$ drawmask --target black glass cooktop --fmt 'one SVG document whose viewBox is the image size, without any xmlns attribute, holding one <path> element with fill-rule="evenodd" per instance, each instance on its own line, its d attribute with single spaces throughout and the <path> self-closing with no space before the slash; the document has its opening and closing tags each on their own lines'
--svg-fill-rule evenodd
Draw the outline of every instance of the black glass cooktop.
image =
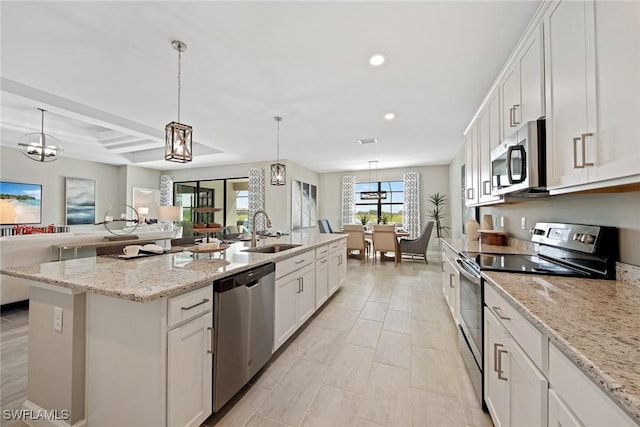
<svg viewBox="0 0 640 427">
<path fill-rule="evenodd" d="M 556 263 L 551 262 L 536 255 L 510 254 L 494 254 L 470 252 L 463 253 L 479 266 L 480 270 L 491 271 L 498 271 L 549 275 L 583 277 L 587 275 L 582 272 L 568 268 Z"/>
</svg>

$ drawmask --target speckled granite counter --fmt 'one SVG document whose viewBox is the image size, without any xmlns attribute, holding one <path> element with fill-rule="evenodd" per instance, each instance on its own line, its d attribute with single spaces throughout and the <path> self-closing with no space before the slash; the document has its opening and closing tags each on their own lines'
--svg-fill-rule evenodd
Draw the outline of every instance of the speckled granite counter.
<svg viewBox="0 0 640 427">
<path fill-rule="evenodd" d="M 506 246 L 488 245 L 481 245 L 478 240 L 444 238 L 440 240 L 457 252 L 467 251 L 470 252 L 480 252 L 501 254 L 505 253 L 520 254 L 529 254 L 535 252 L 533 243 L 514 239 L 508 239 L 510 244 Z"/>
<path fill-rule="evenodd" d="M 640 326 L 640 287 L 620 281 L 598 280 L 486 271 L 482 273 L 488 284 L 495 289 L 553 343 L 564 354 L 636 421 L 640 425 Z M 474 251 L 492 253 L 529 253 L 525 245 L 505 246 L 481 246 L 478 242 L 459 239 L 443 239 L 444 243 L 456 251 Z"/>
<path fill-rule="evenodd" d="M 45 263 L 29 266 L 0 269 L 0 273 L 8 275 L 59 286 L 140 302 L 146 302 L 162 297 L 167 297 L 210 284 L 214 280 L 264 264 L 288 258 L 322 245 L 347 237 L 339 234 L 293 233 L 291 235 L 260 240 L 257 246 L 264 246 L 279 243 L 299 244 L 302 246 L 275 254 L 251 253 L 243 251 L 249 247 L 249 242 L 240 242 L 232 244 L 221 259 L 216 254 L 210 259 L 207 254 L 200 254 L 198 258 L 192 258 L 190 252 L 182 252 L 127 260 L 105 257 L 82 258 L 65 261 Z"/>
</svg>

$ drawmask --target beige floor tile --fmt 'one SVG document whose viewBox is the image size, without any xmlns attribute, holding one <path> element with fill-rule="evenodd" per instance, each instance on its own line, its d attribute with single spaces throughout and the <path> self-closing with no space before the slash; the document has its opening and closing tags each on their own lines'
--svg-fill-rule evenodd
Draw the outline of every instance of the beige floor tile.
<svg viewBox="0 0 640 427">
<path fill-rule="evenodd" d="M 358 419 L 356 422 L 356 427 L 378 427 L 382 425 L 374 423 L 373 423 L 363 419 Z"/>
<path fill-rule="evenodd" d="M 317 317 L 313 320 L 313 324 L 319 326 L 329 329 L 332 329 L 340 331 L 348 331 L 351 329 L 359 315 L 359 311 L 351 310 L 340 307 L 326 307 L 332 310 L 325 310 Z"/>
<path fill-rule="evenodd" d="M 403 311 L 399 311 L 388 309 L 386 317 L 383 325 L 383 329 L 387 331 L 397 332 L 407 334 L 411 334 L 412 330 L 412 317 L 410 312 Z"/>
<path fill-rule="evenodd" d="M 427 303 L 418 303 L 412 302 L 412 319 L 431 323 L 435 325 L 439 325 L 442 322 L 443 318 L 442 314 L 438 312 L 435 308 L 433 304 Z"/>
<path fill-rule="evenodd" d="M 392 296 L 398 296 L 409 297 L 409 299 L 412 295 L 412 292 L 413 286 L 410 282 L 406 283 L 405 283 L 401 280 L 397 280 L 396 283 L 392 292 Z"/>
<path fill-rule="evenodd" d="M 493 423 L 489 414 L 476 407 L 464 406 L 463 408 L 467 426 L 484 427 L 493 427 Z"/>
<path fill-rule="evenodd" d="M 290 369 L 258 408 L 256 414 L 284 423 L 297 426 L 303 419 L 317 392 L 322 385 L 323 379 L 329 368 L 321 364 L 299 359 Z"/>
<path fill-rule="evenodd" d="M 419 347 L 413 347 L 411 369 L 411 375 L 412 387 L 431 392 L 456 398 L 458 398 L 456 382 L 455 378 L 456 374 L 457 368 L 446 363 L 446 358 L 450 354 L 437 350 Z"/>
<path fill-rule="evenodd" d="M 289 344 L 290 345 L 285 344 L 286 348 L 278 350 L 278 351 L 261 371 L 249 381 L 252 384 L 268 390 L 272 390 L 296 361 L 301 353 L 301 350 L 296 346 L 296 342 Z"/>
<path fill-rule="evenodd" d="M 325 383 L 341 389 L 357 393 L 365 393 L 369 374 L 375 351 L 375 349 L 346 344 L 336 357 L 325 379 Z"/>
<path fill-rule="evenodd" d="M 359 295 L 350 293 L 346 293 L 349 291 L 346 291 L 342 293 L 340 300 L 336 301 L 338 306 L 351 310 L 361 311 L 368 299 L 368 295 Z"/>
<path fill-rule="evenodd" d="M 382 330 L 381 334 L 374 358 L 374 361 L 380 363 L 408 369 L 411 369 L 411 335 L 387 331 Z"/>
<path fill-rule="evenodd" d="M 453 427 L 465 427 L 465 422 L 464 411 L 458 399 L 437 394 L 417 389 L 412 389 L 412 412 L 413 426 L 430 426 Z"/>
<path fill-rule="evenodd" d="M 373 363 L 366 392 L 360 399 L 358 409 L 358 418 L 386 426 L 406 426 L 411 425 L 411 402 L 410 375 L 409 370 L 396 367 Z"/>
<path fill-rule="evenodd" d="M 330 366 L 338 352 L 346 342 L 347 332 L 319 327 L 312 332 L 300 339 L 305 343 L 301 345 L 302 351 L 300 357 L 301 359 L 322 364 L 328 366 Z"/>
<path fill-rule="evenodd" d="M 412 301 L 416 303 L 431 303 L 435 301 L 436 297 L 433 291 L 429 290 L 418 290 L 414 289 L 412 293 Z"/>
<path fill-rule="evenodd" d="M 389 302 L 391 297 L 391 291 L 386 291 L 382 290 L 374 289 L 369 296 L 369 301 L 385 303 L 385 304 Z"/>
<path fill-rule="evenodd" d="M 412 300 L 410 296 L 403 296 L 395 294 L 392 294 L 389 304 L 389 309 L 393 310 L 411 312 L 412 307 L 411 306 L 411 302 Z"/>
<path fill-rule="evenodd" d="M 369 296 L 374 287 L 374 284 L 369 282 L 370 283 L 356 283 L 349 285 L 345 285 L 345 291 L 351 294 L 358 295 Z"/>
<path fill-rule="evenodd" d="M 446 351 L 450 350 L 447 346 L 445 339 L 444 339 L 442 330 L 439 324 L 435 324 L 432 322 L 428 322 L 417 320 L 412 320 L 412 344 L 415 346 L 430 348 Z"/>
<path fill-rule="evenodd" d="M 347 343 L 362 346 L 375 348 L 377 346 L 382 326 L 382 322 L 372 321 L 373 320 L 358 319 L 347 338 Z"/>
<path fill-rule="evenodd" d="M 241 391 L 241 396 L 237 396 L 219 412 L 205 421 L 205 424 L 233 427 L 238 426 L 243 426 L 252 416 L 257 408 L 266 398 L 270 391 L 256 386 L 249 386 L 248 388 Z"/>
<path fill-rule="evenodd" d="M 356 421 L 357 411 L 357 395 L 349 392 L 326 385 L 324 385 L 319 391 L 300 426 L 309 427 L 317 427 L 336 426 L 353 427 Z"/>
<path fill-rule="evenodd" d="M 244 427 L 279 427 L 286 426 L 288 425 L 267 418 L 259 415 L 254 414 L 245 425 Z"/>
<path fill-rule="evenodd" d="M 372 320 L 376 321 L 383 322 L 386 315 L 387 305 L 386 303 L 370 301 L 368 301 L 365 305 L 359 317 L 362 319 Z"/>
</svg>

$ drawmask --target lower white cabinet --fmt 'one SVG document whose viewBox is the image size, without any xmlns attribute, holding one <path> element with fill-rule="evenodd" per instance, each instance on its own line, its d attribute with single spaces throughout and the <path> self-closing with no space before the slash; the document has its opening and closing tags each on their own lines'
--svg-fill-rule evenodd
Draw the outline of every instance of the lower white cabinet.
<svg viewBox="0 0 640 427">
<path fill-rule="evenodd" d="M 485 399 L 495 426 L 542 426 L 547 424 L 547 399 L 548 383 L 546 378 L 543 374 L 529 358 L 516 341 L 503 326 L 498 318 L 491 309 L 484 307 L 485 322 L 485 364 L 484 368 L 485 378 Z"/>
<path fill-rule="evenodd" d="M 275 285 L 274 330 L 274 351 L 278 349 L 315 311 L 314 274 L 314 264 L 309 261 L 305 266 L 286 275 L 276 280 Z"/>
<path fill-rule="evenodd" d="M 205 419 L 212 413 L 212 360 L 213 340 L 212 313 L 210 312 L 169 331 L 167 343 L 168 352 L 167 361 L 167 423 L 168 427 L 177 426 L 200 426 Z"/>
<path fill-rule="evenodd" d="M 346 244 L 346 238 L 329 245 L 329 254 L 328 261 L 329 265 L 328 269 L 329 285 L 329 296 L 333 295 L 337 290 L 338 288 L 342 286 L 346 278 L 346 261 L 347 257 Z"/>
<path fill-rule="evenodd" d="M 581 427 L 583 426 L 554 390 L 550 389 L 549 392 L 549 421 L 548 423 L 549 427 Z"/>
<path fill-rule="evenodd" d="M 320 308 L 327 300 L 329 295 L 329 291 L 328 260 L 327 256 L 316 259 L 315 268 L 315 305 L 316 309 Z"/>
<path fill-rule="evenodd" d="M 455 257 L 451 255 L 443 248 L 442 257 L 442 288 L 444 296 L 452 316 L 457 325 L 459 322 L 459 312 L 460 290 L 460 274 L 454 264 L 455 262 Z"/>
</svg>

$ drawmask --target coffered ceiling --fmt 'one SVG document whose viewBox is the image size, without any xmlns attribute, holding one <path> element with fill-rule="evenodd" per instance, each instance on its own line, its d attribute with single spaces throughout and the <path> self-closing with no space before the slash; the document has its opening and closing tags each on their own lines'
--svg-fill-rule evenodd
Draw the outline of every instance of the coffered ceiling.
<svg viewBox="0 0 640 427">
<path fill-rule="evenodd" d="M 276 148 L 276 115 L 282 115 L 280 156 L 319 172 L 367 169 L 369 160 L 379 160 L 378 168 L 446 164 L 461 150 L 464 130 L 538 6 L 539 1 L 431 1 L 279 2 L 157 1 L 67 2 L 1 1 L 1 145 L 15 147 L 22 134 L 40 130 L 39 107 L 47 109 L 44 131 L 57 137 L 65 147 L 65 156 L 117 164 L 131 164 L 163 170 L 175 168 L 275 160 Z M 194 162 L 184 166 L 163 161 L 164 126 L 177 118 L 177 53 L 170 45 L 175 38 L 189 45 L 182 59 L 181 121 L 194 127 Z M 380 67 L 371 67 L 369 58 L 379 52 L 387 59 Z M 378 144 L 359 145 L 361 138 L 377 138 Z M 392 122 L 382 118 L 387 111 L 396 114 Z"/>
</svg>

